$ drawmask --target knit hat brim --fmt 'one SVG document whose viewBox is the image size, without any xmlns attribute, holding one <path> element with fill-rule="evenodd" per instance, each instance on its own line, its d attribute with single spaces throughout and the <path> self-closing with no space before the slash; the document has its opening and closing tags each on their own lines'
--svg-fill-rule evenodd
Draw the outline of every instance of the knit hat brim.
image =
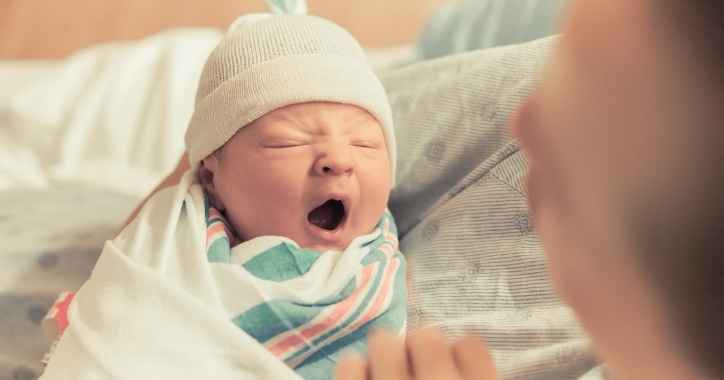
<svg viewBox="0 0 724 380">
<path fill-rule="evenodd" d="M 225 144 L 238 130 L 275 109 L 294 104 L 318 101 L 336 102 L 358 106 L 368 111 L 382 125 L 392 169 L 392 179 L 395 175 L 396 155 L 392 114 L 384 87 L 366 63 L 343 56 L 313 54 L 300 56 L 284 56 L 252 67 L 226 81 L 203 99 L 198 99 L 190 124 L 185 137 L 191 164 L 197 163 Z"/>
</svg>

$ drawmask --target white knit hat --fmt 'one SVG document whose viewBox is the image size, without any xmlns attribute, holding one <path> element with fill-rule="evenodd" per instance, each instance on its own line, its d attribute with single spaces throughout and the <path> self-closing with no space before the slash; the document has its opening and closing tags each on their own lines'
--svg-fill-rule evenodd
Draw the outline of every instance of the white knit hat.
<svg viewBox="0 0 724 380">
<path fill-rule="evenodd" d="M 383 86 L 374 73 L 361 46 L 346 30 L 328 20 L 303 14 L 253 14 L 243 16 L 235 21 L 208 59 L 202 73 L 196 97 L 195 109 L 185 136 L 186 145 L 191 164 L 195 165 L 222 146 L 240 129 L 262 116 L 283 106 L 305 102 L 326 101 L 355 105 L 365 109 L 379 121 L 384 132 L 394 180 L 396 157 L 396 150 L 391 109 Z"/>
</svg>

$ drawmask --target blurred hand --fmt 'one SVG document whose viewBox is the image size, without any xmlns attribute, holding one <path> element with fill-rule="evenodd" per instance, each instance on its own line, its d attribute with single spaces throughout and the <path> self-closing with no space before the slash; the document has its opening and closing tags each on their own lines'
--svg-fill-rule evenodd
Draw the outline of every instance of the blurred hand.
<svg viewBox="0 0 724 380">
<path fill-rule="evenodd" d="M 440 330 L 435 328 L 423 328 L 409 335 L 407 339 L 382 331 L 372 332 L 368 345 L 369 351 L 367 360 L 358 356 L 347 356 L 337 366 L 335 379 L 340 380 L 490 380 L 496 379 L 496 370 L 486 345 L 480 337 L 467 337 L 450 344 Z"/>
</svg>

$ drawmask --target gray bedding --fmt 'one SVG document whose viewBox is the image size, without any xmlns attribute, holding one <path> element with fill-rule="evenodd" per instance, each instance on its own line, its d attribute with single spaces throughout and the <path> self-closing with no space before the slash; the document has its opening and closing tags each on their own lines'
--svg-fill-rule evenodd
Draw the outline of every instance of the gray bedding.
<svg viewBox="0 0 724 380">
<path fill-rule="evenodd" d="M 0 190 L 0 283 L 0 379 L 27 380 L 34 379 L 39 372 L 41 360 L 49 344 L 40 327 L 40 322 L 57 295 L 62 290 L 77 289 L 89 275 L 104 241 L 115 233 L 126 216 L 138 200 L 132 197 L 72 184 L 66 184 L 43 190 Z"/>
</svg>

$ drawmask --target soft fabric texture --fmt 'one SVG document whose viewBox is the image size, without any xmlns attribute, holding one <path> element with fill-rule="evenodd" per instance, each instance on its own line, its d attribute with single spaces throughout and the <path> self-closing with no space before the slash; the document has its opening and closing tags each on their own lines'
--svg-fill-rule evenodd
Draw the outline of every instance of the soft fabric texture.
<svg viewBox="0 0 724 380">
<path fill-rule="evenodd" d="M 472 332 L 482 334 L 487 340 L 501 375 L 507 379 L 576 379 L 596 364 L 595 359 L 571 309 L 560 301 L 552 286 L 546 267 L 546 258 L 529 218 L 524 185 L 526 162 L 507 126 L 510 115 L 534 87 L 539 72 L 556 38 L 550 38 L 525 44 L 467 53 L 424 62 L 381 74 L 381 79 L 388 90 L 395 117 L 399 155 L 397 185 L 392 194 L 390 205 L 400 232 L 401 250 L 406 256 L 411 277 L 408 315 L 410 331 L 426 324 L 439 325 L 453 338 Z"/>
<path fill-rule="evenodd" d="M 396 148 L 391 110 L 384 88 L 368 63 L 363 49 L 347 31 L 330 21 L 315 16 L 276 14 L 254 14 L 243 16 L 234 22 L 219 44 L 210 55 L 202 73 L 196 97 L 195 107 L 185 139 L 190 161 L 194 165 L 225 144 L 237 131 L 265 114 L 287 105 L 317 101 L 335 102 L 358 106 L 368 111 L 381 125 L 385 138 L 394 178 Z"/>
<path fill-rule="evenodd" d="M 525 160 L 505 127 L 510 112 L 529 94 L 555 38 L 520 45 L 468 53 L 381 72 L 381 79 L 387 88 L 395 117 L 400 157 L 398 183 L 390 205 L 400 231 L 401 244 L 411 274 L 409 331 L 425 323 L 441 325 L 450 336 L 461 336 L 468 328 L 487 337 L 503 379 L 576 379 L 596 363 L 571 311 L 554 294 L 547 275 L 544 254 L 529 221 L 522 178 L 526 169 Z M 175 164 L 183 150 L 182 137 L 193 107 L 194 84 L 208 51 L 218 44 L 219 32 L 198 30 L 176 30 L 136 42 L 99 46 L 82 52 L 43 71 L 43 76 L 19 75 L 0 64 L 0 74 L 4 84 L 14 83 L 10 78 L 23 78 L 22 85 L 0 88 L 4 95 L 0 109 L 0 163 L 32 158 L 33 166 L 21 171 L 8 171 L 0 165 L 0 185 L 28 183 L 30 174 L 55 186 L 0 191 L 0 232 L 6 249 L 0 257 L 0 307 L 5 313 L 0 325 L 0 379 L 39 374 L 39 362 L 48 345 L 37 323 L 61 290 L 77 288 L 86 280 L 105 239 L 114 235 L 128 213 Z M 119 194 L 124 188 L 136 198 Z"/>
<path fill-rule="evenodd" d="M 244 278 L 224 289 L 240 299 L 235 300 L 237 310 L 232 322 L 260 342 L 278 358 L 294 369 L 305 379 L 330 379 L 342 351 L 352 350 L 364 355 L 367 350 L 367 336 L 371 330 L 379 328 L 404 334 L 406 327 L 406 298 L 404 257 L 398 250 L 397 232 L 392 215 L 386 211 L 375 230 L 354 240 L 344 252 L 332 251 L 323 253 L 313 250 L 301 249 L 291 240 L 275 236 L 256 238 L 231 248 L 231 227 L 222 215 L 207 203 L 207 225 L 206 248 L 208 260 L 220 267 L 239 266 L 256 278 Z M 249 298 L 234 289 L 255 288 Z"/>
<path fill-rule="evenodd" d="M 107 243 L 89 281 L 83 285 L 74 298 L 63 296 L 51 311 L 63 334 L 50 359 L 43 379 L 79 379 L 148 378 L 163 378 L 189 370 L 176 367 L 186 359 L 193 359 L 195 374 L 213 368 L 215 378 L 271 378 L 285 374 L 284 363 L 306 379 L 330 379 L 342 350 L 350 349 L 366 353 L 366 338 L 370 328 L 383 328 L 404 334 L 406 306 L 404 259 L 397 249 L 396 229 L 391 215 L 386 213 L 375 230 L 354 240 L 345 251 L 318 252 L 299 248 L 293 241 L 282 237 L 269 236 L 254 238 L 231 248 L 227 223 L 219 212 L 210 207 L 199 185 L 194 183 L 195 173 L 188 172 L 179 186 L 161 192 L 146 204 L 136 220 L 115 239 Z M 220 339 L 221 334 L 229 334 L 227 326 L 236 327 L 241 332 Z M 177 336 L 185 326 L 186 334 L 195 340 Z M 127 368 L 131 362 L 144 362 L 137 368 Z M 269 359 L 269 352 L 278 360 L 278 364 Z M 236 349 L 239 358 L 230 357 Z"/>
</svg>

